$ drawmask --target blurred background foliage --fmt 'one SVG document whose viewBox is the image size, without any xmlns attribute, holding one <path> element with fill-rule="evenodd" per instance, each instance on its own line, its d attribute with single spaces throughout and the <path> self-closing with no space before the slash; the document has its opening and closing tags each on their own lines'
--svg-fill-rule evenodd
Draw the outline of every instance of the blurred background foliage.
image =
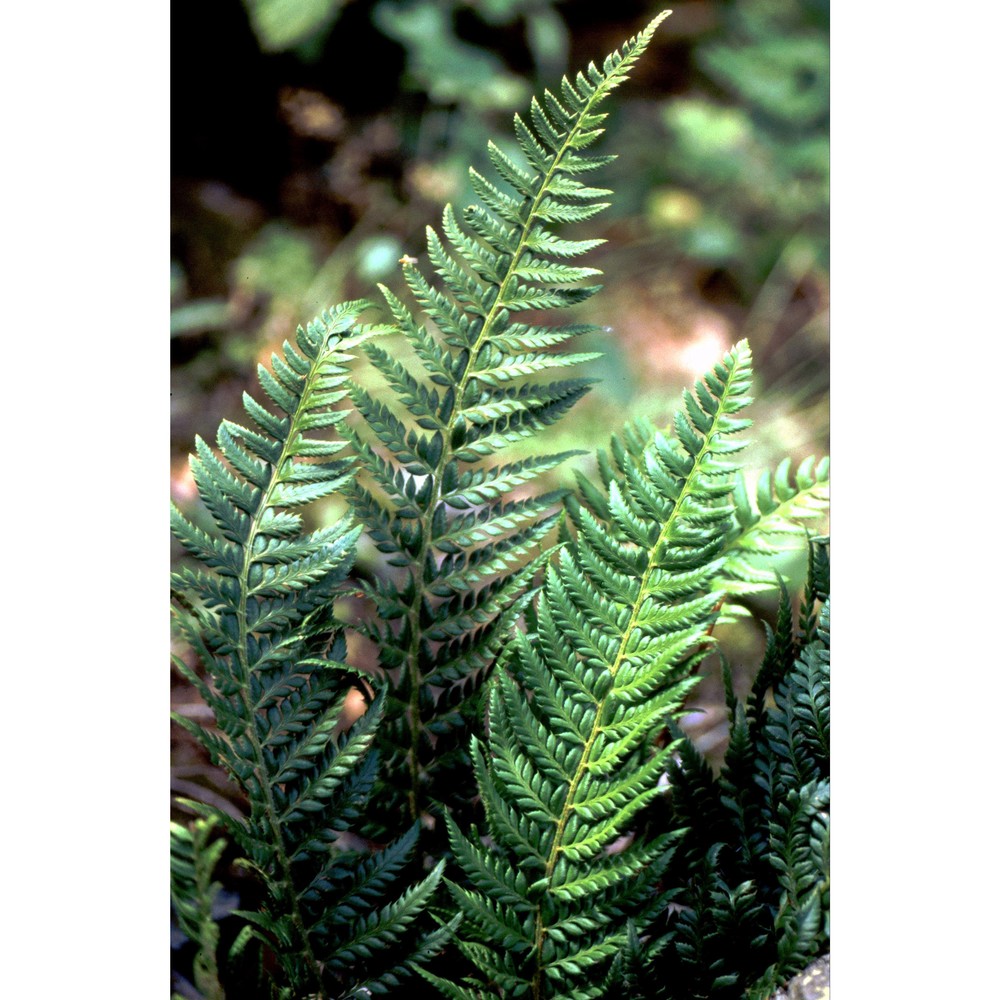
<svg viewBox="0 0 1000 1000">
<path fill-rule="evenodd" d="M 186 463 L 195 433 L 211 439 L 222 417 L 241 419 L 240 393 L 255 381 L 255 368 L 302 322 L 341 299 L 375 295 L 375 281 L 401 290 L 400 256 L 423 256 L 425 225 L 438 223 L 443 205 L 473 202 L 466 167 L 489 171 L 485 142 L 491 137 L 515 157 L 511 118 L 534 94 L 617 47 L 661 9 L 643 0 L 218 0 L 174 0 L 172 7 L 172 216 L 171 220 L 172 492 L 183 509 L 193 512 L 196 493 Z M 751 467 L 773 467 L 786 453 L 798 460 L 828 451 L 829 0 L 686 0 L 676 5 L 629 83 L 615 94 L 602 151 L 620 154 L 599 182 L 616 190 L 612 208 L 585 225 L 586 235 L 609 240 L 587 262 L 604 270 L 606 291 L 580 306 L 576 318 L 606 329 L 573 349 L 603 351 L 589 372 L 603 381 L 544 442 L 547 451 L 601 446 L 632 415 L 666 423 L 681 392 L 741 336 L 750 337 L 757 375 Z M 719 686 L 701 688 L 703 750 L 725 729 Z M 205 770 L 188 747 L 174 768 L 175 791 L 188 795 Z M 731 635 L 730 654 L 754 663 L 762 640 L 746 630 Z M 378 554 L 362 548 L 358 571 L 369 569 Z M 570 482 L 569 467 L 552 474 L 555 481 Z"/>
</svg>

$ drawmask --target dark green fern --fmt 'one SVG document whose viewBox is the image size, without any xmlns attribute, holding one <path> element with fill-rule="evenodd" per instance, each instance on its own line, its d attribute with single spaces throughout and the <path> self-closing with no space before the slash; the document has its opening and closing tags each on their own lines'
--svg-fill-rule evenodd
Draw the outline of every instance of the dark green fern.
<svg viewBox="0 0 1000 1000">
<path fill-rule="evenodd" d="M 766 1000 L 777 987 L 829 949 L 829 589 L 825 546 L 813 545 L 810 578 L 800 610 L 800 630 L 794 628 L 791 602 L 783 588 L 778 628 L 770 634 L 765 657 L 745 705 L 738 703 L 727 684 L 731 719 L 730 742 L 721 774 L 715 778 L 689 740 L 682 743 L 669 770 L 673 828 L 684 828 L 684 835 L 666 874 L 666 884 L 680 888 L 674 897 L 674 915 L 647 929 L 644 940 L 633 940 L 614 973 L 633 977 L 635 1000 L 721 1000 L 744 997 Z"/>
<path fill-rule="evenodd" d="M 489 834 L 499 852 L 452 829 L 452 848 L 473 888 L 452 887 L 456 903 L 482 944 L 462 947 L 477 968 L 506 995 L 599 997 L 595 976 L 627 942 L 627 919 L 647 907 L 669 856 L 670 836 L 624 844 L 638 813 L 658 794 L 670 749 L 647 752 L 651 737 L 676 715 L 692 685 L 691 670 L 706 652 L 722 595 L 711 589 L 734 512 L 731 496 L 736 468 L 731 457 L 744 446 L 732 436 L 750 423 L 738 415 L 749 404 L 750 350 L 743 341 L 711 372 L 675 418 L 672 437 L 657 434 L 640 455 L 618 454 L 621 472 L 595 510 L 573 505 L 578 533 L 551 564 L 526 633 L 514 632 L 508 657 L 491 690 L 488 746 L 474 742 L 473 753 Z"/>
<path fill-rule="evenodd" d="M 370 590 L 378 614 L 366 631 L 376 644 L 392 689 L 378 743 L 385 761 L 384 785 L 378 796 L 381 826 L 393 827 L 402 811 L 413 821 L 439 800 L 460 808 L 469 732 L 475 730 L 481 705 L 477 694 L 529 599 L 529 585 L 538 565 L 529 558 L 555 522 L 559 492 L 510 501 L 510 492 L 553 468 L 574 453 L 546 454 L 499 466 L 488 461 L 513 443 L 533 436 L 560 418 L 589 388 L 590 379 L 540 380 L 595 356 L 552 350 L 591 328 L 582 325 L 538 326 L 532 312 L 575 305 L 595 293 L 597 269 L 567 263 L 603 241 L 562 239 L 553 233 L 558 224 L 589 219 L 604 208 L 609 191 L 579 180 L 612 158 L 584 152 L 602 133 L 599 105 L 625 79 L 666 13 L 614 53 L 531 104 L 529 122 L 515 116 L 515 131 L 524 159 L 519 163 L 491 143 L 488 152 L 498 176 L 496 184 L 473 170 L 472 183 L 482 202 L 467 209 L 461 224 L 449 205 L 443 214 L 443 236 L 428 228 L 427 257 L 441 284 L 435 288 L 411 261 L 404 261 L 404 277 L 422 316 L 383 287 L 396 326 L 418 356 L 422 370 L 411 370 L 380 345 L 369 346 L 368 355 L 390 388 L 392 406 L 356 385 L 351 395 L 366 424 L 356 443 L 368 479 L 354 488 L 354 509 L 394 572 L 378 579 Z"/>
<path fill-rule="evenodd" d="M 174 577 L 177 625 L 208 673 L 205 680 L 178 658 L 177 666 L 213 711 L 218 729 L 206 729 L 180 716 L 175 720 L 194 734 L 246 793 L 250 816 L 240 821 L 198 802 L 187 805 L 221 823 L 263 882 L 266 902 L 261 910 L 240 912 L 265 952 L 276 955 L 280 970 L 268 977 L 282 997 L 339 996 L 384 992 L 407 973 L 407 962 L 428 959 L 449 935 L 449 926 L 424 935 L 414 933 L 414 920 L 429 900 L 440 877 L 441 866 L 393 900 L 391 891 L 414 848 L 416 829 L 376 854 L 361 855 L 341 849 L 341 834 L 360 818 L 375 780 L 376 755 L 369 752 L 385 701 L 381 691 L 354 727 L 341 733 L 341 714 L 349 691 L 369 686 L 342 664 L 347 645 L 331 611 L 352 564 L 359 528 L 348 517 L 306 535 L 298 509 L 314 500 L 342 491 L 352 479 L 352 461 L 339 458 L 345 442 L 316 434 L 339 428 L 347 413 L 336 407 L 345 396 L 346 350 L 372 332 L 356 321 L 368 303 L 348 303 L 310 323 L 258 376 L 275 412 L 245 394 L 244 403 L 255 430 L 224 420 L 217 435 L 222 458 L 198 438 L 191 468 L 215 529 L 200 530 L 174 508 L 171 526 L 181 543 L 206 569 L 182 568 Z"/>
</svg>

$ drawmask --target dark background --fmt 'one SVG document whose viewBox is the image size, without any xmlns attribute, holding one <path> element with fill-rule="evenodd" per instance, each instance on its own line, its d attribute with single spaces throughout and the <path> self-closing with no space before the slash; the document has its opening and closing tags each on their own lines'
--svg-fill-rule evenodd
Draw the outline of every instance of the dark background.
<svg viewBox="0 0 1000 1000">
<path fill-rule="evenodd" d="M 438 222 L 443 204 L 474 201 L 464 173 L 470 164 L 486 168 L 486 140 L 511 141 L 511 117 L 537 91 L 609 52 L 648 21 L 659 5 L 531 0 L 354 0 L 218 0 L 210 4 L 176 0 L 172 28 L 172 330 L 175 493 L 184 502 L 185 459 L 194 433 L 210 434 L 222 416 L 232 415 L 257 363 L 299 323 L 344 297 L 369 296 L 378 280 L 398 288 L 400 255 L 421 256 L 424 225 Z M 584 308 L 582 317 L 614 330 L 592 348 L 607 355 L 593 370 L 605 383 L 571 419 L 581 437 L 605 436 L 607 409 L 665 420 L 679 391 L 740 336 L 751 337 L 764 405 L 775 406 L 774 420 L 757 411 L 757 424 L 786 428 L 759 458 L 825 451 L 827 442 L 829 48 L 827 3 L 804 0 L 707 0 L 677 4 L 629 83 L 615 93 L 603 148 L 620 154 L 601 182 L 615 189 L 614 206 L 586 226 L 609 241 L 589 262 L 606 270 L 606 290 Z"/>
</svg>

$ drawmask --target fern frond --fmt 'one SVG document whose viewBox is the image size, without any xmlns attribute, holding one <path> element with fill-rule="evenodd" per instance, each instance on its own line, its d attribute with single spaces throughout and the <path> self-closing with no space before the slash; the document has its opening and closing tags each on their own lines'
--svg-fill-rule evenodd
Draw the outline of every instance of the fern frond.
<svg viewBox="0 0 1000 1000">
<path fill-rule="evenodd" d="M 783 460 L 772 475 L 767 470 L 759 476 L 754 492 L 750 489 L 744 472 L 740 470 L 734 490 L 734 503 L 721 564 L 712 587 L 726 596 L 721 620 L 748 613 L 735 602 L 741 597 L 772 592 L 775 588 L 774 565 L 781 557 L 807 548 L 810 525 L 826 516 L 829 505 L 829 458 L 817 461 L 812 456 L 801 463 L 792 480 L 790 459 Z M 609 451 L 598 452 L 596 482 L 577 471 L 576 478 L 581 499 L 603 518 L 611 518 L 610 497 L 627 464 L 638 460 L 657 432 L 648 420 L 638 420 L 627 426 L 623 434 L 613 438 Z M 708 402 L 703 385 L 696 401 L 690 392 L 684 391 L 684 422 L 702 420 L 697 411 Z"/>
<path fill-rule="evenodd" d="M 723 575 L 727 592 L 736 596 L 771 591 L 774 585 L 774 576 L 769 564 L 778 555 L 803 548 L 809 523 L 824 517 L 829 507 L 829 458 L 824 458 L 817 464 L 813 456 L 800 463 L 792 481 L 790 477 L 791 464 L 789 459 L 782 460 L 772 476 L 768 470 L 762 473 L 757 481 L 754 501 L 744 477 L 740 477 L 735 491 L 736 521 L 728 540 Z"/>
<path fill-rule="evenodd" d="M 779 802 L 784 791 L 797 789 L 812 781 L 828 777 L 830 746 L 829 649 L 822 638 L 817 638 L 803 648 L 789 674 L 776 687 L 774 695 L 776 708 L 764 721 L 764 735 L 775 769 L 773 773 L 773 798 Z"/>
<path fill-rule="evenodd" d="M 348 349 L 367 339 L 375 329 L 357 322 L 368 303 L 355 301 L 320 316 L 258 372 L 272 410 L 245 394 L 244 405 L 255 430 L 225 420 L 218 433 L 219 454 L 199 439 L 191 462 L 199 492 L 215 523 L 215 531 L 201 530 L 174 508 L 171 527 L 188 552 L 206 568 L 175 573 L 177 626 L 206 667 L 208 680 L 183 667 L 215 715 L 216 732 L 178 718 L 246 792 L 250 811 L 246 819 L 225 818 L 226 828 L 264 884 L 267 899 L 261 912 L 240 912 L 252 935 L 276 956 L 282 973 L 276 986 L 293 994 L 346 995 L 363 969 L 371 989 L 401 979 L 408 956 L 421 961 L 441 945 L 445 932 L 422 935 L 411 926 L 441 879 L 440 868 L 410 887 L 400 873 L 414 850 L 415 832 L 370 858 L 338 847 L 339 834 L 358 823 L 375 781 L 376 755 L 370 751 L 385 704 L 383 690 L 349 731 L 340 732 L 343 709 L 351 688 L 368 686 L 345 664 L 346 642 L 331 609 L 352 566 L 360 527 L 347 517 L 319 530 L 304 534 L 298 508 L 342 490 L 353 478 L 353 460 L 339 457 L 347 442 L 320 434 L 339 429 L 347 413 L 337 406 L 346 395 Z M 392 886 L 402 880 L 405 891 L 392 900 Z"/>
<path fill-rule="evenodd" d="M 661 952 L 657 972 L 670 986 L 662 995 L 679 1000 L 683 997 L 701 1000 L 735 1000 L 743 995 L 747 972 L 767 961 L 769 955 L 766 931 L 768 920 L 767 909 L 759 901 L 757 888 L 749 881 L 733 885 L 725 876 L 725 846 L 717 843 L 706 853 L 684 893 L 679 897 L 682 907 L 671 935 L 669 948 Z"/>
<path fill-rule="evenodd" d="M 680 915 L 656 942 L 637 962 L 646 982 L 663 984 L 647 994 L 665 1000 L 750 996 L 762 1000 L 829 947 L 829 762 L 829 605 L 827 597 L 817 618 L 815 633 L 795 633 L 789 597 L 782 587 L 779 620 L 746 707 L 737 703 L 728 689 L 731 715 L 730 743 L 721 773 L 716 779 L 688 739 L 683 742 L 670 773 L 674 825 L 687 828 L 667 878 L 682 889 L 675 899 Z M 825 548 L 814 543 L 814 564 L 823 565 Z M 807 586 L 806 597 L 816 596 L 816 581 Z"/>
<path fill-rule="evenodd" d="M 810 546 L 807 578 L 804 599 L 800 608 L 799 626 L 805 643 L 817 638 L 823 639 L 828 630 L 828 601 L 830 589 L 830 569 L 828 537 L 818 537 L 813 539 Z M 824 609 L 827 616 L 827 622 L 823 622 Z"/>
<path fill-rule="evenodd" d="M 578 532 L 550 564 L 526 632 L 514 632 L 504 664 L 490 688 L 488 752 L 474 739 L 473 756 L 489 834 L 499 853 L 451 828 L 453 852 L 474 888 L 453 890 L 455 901 L 486 949 L 469 953 L 484 975 L 506 960 L 510 994 L 537 997 L 589 995 L 586 985 L 627 941 L 627 917 L 640 914 L 670 856 L 668 840 L 615 846 L 634 826 L 638 813 L 656 797 L 671 748 L 647 753 L 648 738 L 676 715 L 693 683 L 689 675 L 708 642 L 720 595 L 710 589 L 733 513 L 734 454 L 741 446 L 733 437 L 749 423 L 738 414 L 749 404 L 750 350 L 743 341 L 706 375 L 695 414 L 677 413 L 672 436 L 658 434 L 637 454 L 618 453 L 620 474 L 595 512 L 568 501 Z"/>
<path fill-rule="evenodd" d="M 211 842 L 215 821 L 198 819 L 188 828 L 172 822 L 170 828 L 170 886 L 171 900 L 179 927 L 197 947 L 194 963 L 194 984 L 206 1000 L 223 1000 L 225 995 L 219 980 L 217 952 L 219 941 L 219 928 L 213 917 L 213 906 L 221 885 L 211 880 L 227 842 L 218 838 Z"/>
<path fill-rule="evenodd" d="M 810 782 L 792 792 L 778 805 L 776 821 L 772 823 L 772 855 L 782 892 L 775 923 L 778 957 L 775 970 L 780 982 L 802 970 L 810 960 L 825 951 L 829 942 L 829 821 L 830 779 Z"/>
<path fill-rule="evenodd" d="M 593 353 L 560 353 L 550 349 L 592 328 L 586 326 L 544 327 L 514 319 L 519 312 L 573 306 L 596 292 L 597 269 L 569 263 L 599 242 L 561 240 L 553 227 L 590 218 L 605 207 L 606 190 L 584 184 L 577 178 L 608 161 L 584 151 L 602 132 L 599 105 L 625 79 L 666 13 L 616 52 L 532 103 L 527 117 L 515 116 L 515 133 L 524 159 L 517 161 L 492 143 L 488 151 L 498 179 L 471 170 L 471 183 L 480 200 L 459 219 L 450 206 L 444 210 L 441 233 L 428 229 L 427 254 L 438 283 L 434 284 L 408 259 L 402 273 L 418 313 L 387 289 L 382 289 L 397 331 L 406 337 L 424 369 L 410 368 L 376 345 L 367 355 L 395 395 L 390 405 L 353 386 L 352 398 L 364 421 L 356 440 L 367 481 L 353 492 L 356 513 L 396 574 L 376 580 L 371 593 L 382 621 L 368 628 L 393 688 L 379 742 L 387 779 L 378 796 L 383 826 L 391 826 L 404 810 L 413 821 L 435 800 L 458 806 L 456 768 L 467 767 L 470 723 L 480 710 L 479 692 L 512 626 L 509 611 L 531 584 L 521 567 L 550 524 L 545 515 L 561 494 L 526 500 L 514 518 L 506 495 L 567 459 L 572 452 L 486 467 L 484 461 L 555 422 L 589 389 L 590 379 L 539 380 L 591 360 Z M 484 599 L 485 590 L 500 585 L 503 600 Z M 452 613 L 460 601 L 465 614 Z"/>
</svg>

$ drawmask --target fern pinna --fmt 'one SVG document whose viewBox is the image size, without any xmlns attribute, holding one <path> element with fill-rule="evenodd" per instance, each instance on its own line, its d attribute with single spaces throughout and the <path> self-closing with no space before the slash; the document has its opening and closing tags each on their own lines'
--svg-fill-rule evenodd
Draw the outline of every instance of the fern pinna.
<svg viewBox="0 0 1000 1000">
<path fill-rule="evenodd" d="M 738 477 L 734 493 L 735 520 L 727 540 L 722 586 L 734 597 L 773 591 L 775 584 L 772 562 L 783 553 L 801 550 L 807 524 L 823 518 L 828 511 L 830 494 L 830 458 L 824 457 L 817 461 L 811 456 L 801 462 L 792 476 L 791 459 L 783 459 L 772 474 L 768 469 L 759 475 L 752 497 L 745 476 Z"/>
<path fill-rule="evenodd" d="M 414 820 L 436 800 L 457 808 L 470 726 L 479 710 L 478 691 L 528 600 L 527 589 L 537 565 L 524 562 L 554 523 L 559 492 L 512 501 L 505 495 L 556 466 L 574 452 L 540 456 L 488 467 L 486 462 L 509 444 L 532 436 L 559 419 L 589 388 L 588 378 L 538 380 L 596 356 L 549 350 L 592 328 L 581 325 L 550 327 L 514 319 L 518 313 L 571 306 L 591 296 L 600 286 L 584 283 L 600 272 L 567 263 L 603 241 L 561 239 L 551 231 L 556 224 L 589 219 L 605 207 L 608 190 L 589 186 L 578 179 L 613 158 L 583 153 L 602 133 L 599 104 L 622 82 L 648 44 L 666 12 L 619 50 L 531 104 L 529 124 L 517 115 L 514 122 L 523 166 L 491 143 L 488 150 L 500 184 L 471 170 L 472 183 L 483 204 L 467 208 L 462 226 L 450 206 L 443 212 L 443 238 L 428 228 L 428 258 L 444 287 L 434 287 L 411 261 L 403 262 L 405 280 L 424 317 L 421 321 L 399 298 L 382 288 L 399 332 L 406 337 L 424 368 L 414 372 L 380 346 L 368 347 L 368 355 L 392 390 L 401 415 L 357 386 L 351 396 L 366 422 L 357 445 L 368 479 L 353 492 L 358 515 L 396 573 L 377 580 L 371 590 L 378 615 L 368 629 L 392 688 L 378 745 L 384 754 L 387 786 L 379 793 L 379 807 L 385 824 L 404 811 Z"/>
<path fill-rule="evenodd" d="M 339 836 L 362 812 L 375 779 L 376 755 L 368 753 L 385 702 L 382 692 L 351 730 L 338 734 L 342 710 L 351 687 L 368 687 L 341 663 L 347 644 L 332 615 L 333 601 L 351 568 L 360 527 L 346 517 L 312 533 L 303 533 L 299 507 L 344 489 L 352 478 L 352 460 L 339 458 L 345 443 L 315 434 L 339 427 L 347 413 L 335 407 L 346 396 L 346 347 L 364 340 L 371 331 L 356 321 L 367 303 L 353 302 L 320 316 L 258 372 L 261 384 L 277 413 L 244 394 L 245 408 L 256 430 L 224 420 L 217 435 L 221 458 L 199 437 L 191 464 L 200 494 L 216 528 L 202 531 L 173 508 L 171 525 L 180 542 L 206 569 L 184 568 L 174 575 L 177 625 L 207 670 L 207 681 L 177 657 L 177 666 L 212 708 L 219 730 L 208 730 L 181 716 L 175 720 L 194 734 L 246 792 L 251 813 L 238 821 L 203 804 L 187 803 L 199 813 L 216 816 L 262 879 L 267 894 L 263 911 L 240 913 L 281 966 L 274 985 L 290 996 L 342 996 L 363 988 L 382 993 L 404 974 L 403 962 L 430 957 L 450 932 L 448 926 L 416 939 L 411 926 L 440 879 L 440 867 L 393 901 L 384 900 L 414 847 L 416 830 L 367 859 L 339 849 Z"/>
<path fill-rule="evenodd" d="M 655 797 L 670 751 L 650 748 L 651 738 L 679 709 L 692 684 L 691 671 L 706 651 L 722 594 L 710 590 L 733 516 L 734 454 L 744 446 L 732 436 L 750 423 L 739 415 L 750 401 L 751 350 L 742 341 L 708 374 L 675 417 L 672 436 L 657 434 L 638 457 L 620 451 L 621 476 L 612 480 L 600 513 L 578 506 L 573 510 L 578 532 L 549 567 L 526 633 L 514 632 L 505 665 L 491 687 L 488 746 L 473 742 L 473 756 L 489 834 L 499 852 L 451 827 L 452 849 L 473 889 L 451 886 L 455 901 L 466 920 L 464 934 L 477 933 L 481 942 L 461 946 L 481 972 L 507 996 L 601 997 L 596 977 L 626 941 L 628 915 L 641 913 L 669 856 L 668 836 L 620 846 L 637 814 Z M 452 986 L 453 995 L 471 995 L 465 987 Z"/>
<path fill-rule="evenodd" d="M 745 705 L 736 701 L 727 670 L 727 697 L 730 713 L 730 743 L 721 773 L 715 777 L 691 742 L 683 739 L 669 770 L 672 825 L 685 830 L 666 877 L 675 887 L 673 915 L 648 929 L 644 942 L 633 939 L 612 972 L 630 980 L 635 1000 L 722 1000 L 745 997 L 764 1000 L 782 983 L 829 949 L 829 808 L 830 804 L 829 585 L 826 545 L 818 540 L 812 546 L 809 578 L 796 633 L 789 596 L 782 586 L 777 627 L 769 631 L 767 649 Z"/>
</svg>

